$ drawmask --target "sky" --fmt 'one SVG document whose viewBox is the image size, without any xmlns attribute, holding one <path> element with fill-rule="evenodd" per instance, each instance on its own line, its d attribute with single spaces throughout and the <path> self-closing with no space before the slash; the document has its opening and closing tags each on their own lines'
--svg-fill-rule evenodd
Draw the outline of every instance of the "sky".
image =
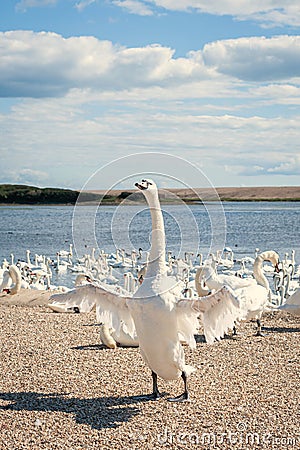
<svg viewBox="0 0 300 450">
<path fill-rule="evenodd" d="M 8 0 L 0 4 L 0 183 L 28 184 L 44 187 L 84 188 L 105 189 L 128 178 L 149 171 L 166 175 L 171 187 L 176 177 L 193 187 L 201 187 L 204 178 L 213 186 L 280 186 L 299 185 L 300 161 L 300 0 Z"/>
</svg>

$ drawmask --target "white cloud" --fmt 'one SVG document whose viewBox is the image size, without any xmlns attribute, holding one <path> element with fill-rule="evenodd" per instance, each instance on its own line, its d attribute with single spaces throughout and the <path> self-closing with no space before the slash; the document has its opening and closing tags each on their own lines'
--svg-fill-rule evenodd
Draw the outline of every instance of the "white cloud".
<svg viewBox="0 0 300 450">
<path fill-rule="evenodd" d="M 269 104 L 294 105 L 300 105 L 300 87 L 295 85 L 287 84 L 277 84 L 271 83 L 271 84 L 260 86 L 253 88 L 249 88 L 249 94 L 254 96 L 253 97 L 257 100 L 255 101 L 266 105 Z"/>
<path fill-rule="evenodd" d="M 245 177 L 249 180 L 258 176 L 268 174 L 270 179 L 283 172 L 284 167 L 279 168 L 285 161 L 292 161 L 298 153 L 300 138 L 299 117 L 286 118 L 282 117 L 270 118 L 255 116 L 247 117 L 240 115 L 202 113 L 204 100 L 195 101 L 190 105 L 182 105 L 172 98 L 157 96 L 151 99 L 151 92 L 148 99 L 144 89 L 140 98 L 137 91 L 134 99 L 133 93 L 112 94 L 105 96 L 88 91 L 74 90 L 64 97 L 43 99 L 29 99 L 17 102 L 8 114 L 0 116 L 1 152 L 1 171 L 8 177 L 13 166 L 17 174 L 25 167 L 50 174 L 46 184 L 79 188 L 97 168 L 117 157 L 123 156 L 129 153 L 151 151 L 158 152 L 162 151 L 187 158 L 190 162 L 201 163 L 204 171 L 215 184 L 237 184 L 237 177 Z M 223 170 L 226 165 L 232 169 L 229 178 Z M 211 101 L 215 100 L 213 91 Z"/>
<path fill-rule="evenodd" d="M 66 39 L 54 33 L 22 31 L 12 31 L 0 34 L 0 96 L 30 96 L 35 97 L 64 95 L 70 88 L 92 88 L 102 91 L 109 90 L 130 89 L 138 86 L 143 87 L 170 84 L 175 85 L 187 80 L 200 79 L 207 75 L 206 70 L 199 60 L 191 57 L 175 59 L 173 50 L 159 45 L 153 45 L 137 48 L 126 48 L 114 45 L 108 41 L 100 41 L 93 37 L 73 37 Z"/>
<path fill-rule="evenodd" d="M 151 8 L 146 4 L 137 0 L 113 0 L 113 4 L 117 6 L 121 7 L 129 12 L 129 13 L 138 15 L 143 16 L 149 16 L 154 14 Z"/>
<path fill-rule="evenodd" d="M 240 39 L 214 43 L 183 58 L 176 58 L 172 49 L 156 45 L 137 48 L 121 47 L 92 37 L 70 38 L 66 39 L 56 34 L 15 31 L 0 34 L 0 90 L 3 96 L 21 95 L 28 98 L 10 100 L 6 109 L 1 109 L 0 120 L 1 150 L 0 155 L 1 181 L 80 188 L 94 170 L 113 159 L 134 152 L 161 151 L 185 157 L 192 162 L 201 164 L 204 171 L 216 185 L 225 185 L 255 182 L 266 177 L 286 183 L 298 183 L 300 128 L 298 110 L 300 87 L 295 64 L 290 61 L 299 59 L 299 40 L 284 35 L 274 39 Z M 265 65 L 266 55 L 276 55 L 278 62 L 272 66 L 273 77 L 270 83 L 260 81 L 262 69 Z M 247 49 L 253 48 L 252 61 L 259 75 L 255 76 L 250 63 L 242 75 L 246 81 L 240 79 L 239 66 L 246 62 Z M 282 81 L 282 58 L 286 62 L 286 79 Z M 273 105 L 282 105 L 278 111 Z"/>
<path fill-rule="evenodd" d="M 230 15 L 239 20 L 252 20 L 258 22 L 264 27 L 269 27 L 285 25 L 295 26 L 299 26 L 300 22 L 300 12 L 298 0 L 267 0 L 221 0 L 217 1 L 205 0 L 140 0 L 138 3 L 149 6 L 151 1 L 153 9 L 158 8 L 171 11 L 183 11 L 195 13 L 206 13 L 216 15 Z M 138 14 L 138 10 L 131 10 L 132 13 Z"/>
<path fill-rule="evenodd" d="M 45 172 L 28 168 L 24 168 L 26 169 L 14 170 L 8 170 L 5 176 L 9 178 L 11 183 L 22 184 L 36 184 L 43 183 L 47 180 L 48 176 L 49 175 Z"/>
<path fill-rule="evenodd" d="M 279 164 L 271 166 L 272 167 L 267 168 L 267 173 L 271 174 L 275 174 L 296 175 L 300 175 L 300 155 L 292 155 L 291 159 L 287 161 L 285 157 Z"/>
<path fill-rule="evenodd" d="M 221 0 L 213 2 L 210 0 L 109 0 L 115 5 L 130 13 L 142 16 L 151 15 L 165 11 L 183 11 L 193 13 L 205 13 L 215 15 L 231 15 L 234 19 L 242 21 L 247 20 L 258 22 L 264 28 L 279 26 L 287 26 L 296 27 L 300 25 L 300 10 L 298 0 L 259 0 Z M 30 8 L 48 6 L 57 4 L 58 0 L 20 0 L 16 5 L 16 11 L 23 12 Z M 79 12 L 98 0 L 72 0 L 75 7 Z"/>
<path fill-rule="evenodd" d="M 206 65 L 214 67 L 219 72 L 245 80 L 257 81 L 286 79 L 296 77 L 300 77 L 300 36 L 290 36 L 285 35 L 269 38 L 257 37 L 233 39 L 213 42 L 204 46 L 202 56 Z"/>
<path fill-rule="evenodd" d="M 75 88 L 84 89 L 89 88 L 99 92 L 129 90 L 140 88 L 146 89 L 157 87 L 174 89 L 194 83 L 225 81 L 224 76 L 253 81 L 270 80 L 289 80 L 300 76 L 300 36 L 280 36 L 273 38 L 243 38 L 232 40 L 219 41 L 205 45 L 203 50 L 190 52 L 186 57 L 175 58 L 173 49 L 156 45 L 134 48 L 121 47 L 113 44 L 109 41 L 102 41 L 90 36 L 64 38 L 58 34 L 47 32 L 36 33 L 29 31 L 0 32 L 0 97 L 41 97 L 65 95 L 69 90 Z"/>
<path fill-rule="evenodd" d="M 16 11 L 22 12 L 26 12 L 28 8 L 38 7 L 42 7 L 56 5 L 56 3 L 59 1 L 57 0 L 21 0 L 21 1 L 17 3 L 15 7 L 16 9 Z"/>
</svg>

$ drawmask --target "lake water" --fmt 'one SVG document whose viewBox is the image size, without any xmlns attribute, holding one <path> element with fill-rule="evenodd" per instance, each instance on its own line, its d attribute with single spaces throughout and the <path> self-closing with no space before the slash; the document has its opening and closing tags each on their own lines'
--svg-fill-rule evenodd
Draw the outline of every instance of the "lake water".
<svg viewBox="0 0 300 450">
<path fill-rule="evenodd" d="M 148 208 L 144 204 L 127 206 L 102 206 L 98 208 L 91 206 L 74 207 L 70 206 L 0 206 L 0 263 L 5 258 L 10 261 L 12 252 L 15 259 L 25 260 L 27 248 L 31 251 L 32 263 L 36 253 L 55 259 L 57 251 L 69 249 L 69 244 L 73 242 L 75 255 L 82 256 L 86 253 L 90 253 L 92 248 L 102 249 L 106 252 L 115 252 L 115 248 L 124 248 L 127 252 L 140 247 L 146 252 L 150 248 L 151 220 Z M 300 253 L 300 204 L 296 202 L 226 202 L 222 204 L 192 205 L 162 205 L 165 223 L 167 248 L 176 257 L 183 256 L 184 252 L 190 251 L 196 254 L 201 252 L 205 258 L 210 251 L 222 250 L 226 246 L 230 247 L 237 259 L 243 256 L 254 256 L 256 247 L 261 251 L 271 249 L 276 250 L 283 259 L 285 252 L 290 253 L 293 248 L 296 253 L 296 261 L 299 265 Z M 62 274 L 62 281 L 72 287 L 74 275 Z"/>
</svg>

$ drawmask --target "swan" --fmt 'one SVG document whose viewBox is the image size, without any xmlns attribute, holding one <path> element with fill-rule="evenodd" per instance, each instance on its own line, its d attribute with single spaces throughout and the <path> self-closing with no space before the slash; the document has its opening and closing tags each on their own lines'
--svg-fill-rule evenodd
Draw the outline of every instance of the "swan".
<svg viewBox="0 0 300 450">
<path fill-rule="evenodd" d="M 182 378 L 184 385 L 184 393 L 176 397 L 167 400 L 180 402 L 189 400 L 189 395 L 187 381 L 188 377 L 195 369 L 185 363 L 184 351 L 180 341 L 185 340 L 191 348 L 195 348 L 194 334 L 198 326 L 197 318 L 201 309 L 204 314 L 222 300 L 217 296 L 210 302 L 205 302 L 206 297 L 194 300 L 186 299 L 179 301 L 181 293 L 175 278 L 168 276 L 165 255 L 165 235 L 163 218 L 156 185 L 152 180 L 143 180 L 135 185 L 144 195 L 150 209 L 152 224 L 152 242 L 147 271 L 143 282 L 131 298 L 127 300 L 128 307 L 134 322 L 142 357 L 151 370 L 153 386 L 153 393 L 143 398 L 160 399 L 157 382 L 158 376 L 166 380 L 170 380 Z M 230 292 L 224 288 L 223 292 L 228 302 Z M 205 326 L 206 321 L 204 316 L 203 321 Z M 231 304 L 235 302 L 230 298 Z M 233 320 L 232 314 L 229 319 Z"/>
<path fill-rule="evenodd" d="M 210 290 L 215 289 L 220 289 L 223 285 L 227 285 L 232 289 L 237 289 L 245 287 L 252 286 L 257 284 L 254 278 L 241 278 L 234 275 L 217 274 L 214 268 L 210 264 L 205 264 L 197 269 L 195 278 L 198 284 L 203 283 L 204 288 L 208 287 Z"/>
<path fill-rule="evenodd" d="M 279 263 L 279 255 L 274 251 L 270 250 L 257 255 L 253 267 L 253 271 L 254 279 L 249 278 L 245 279 L 229 275 L 217 275 L 215 271 L 209 266 L 205 266 L 197 270 L 196 278 L 204 280 L 206 286 L 207 286 L 211 289 L 219 289 L 222 285 L 226 285 L 233 289 L 234 293 L 238 298 L 240 303 L 241 308 L 246 312 L 246 320 L 255 319 L 257 320 L 257 335 L 262 336 L 260 320 L 263 312 L 269 304 L 271 297 L 269 283 L 263 272 L 263 262 L 268 261 L 272 263 L 276 271 L 279 271 L 278 265 Z"/>
<path fill-rule="evenodd" d="M 58 252 L 61 257 L 72 257 L 73 255 L 73 244 L 69 244 L 69 251 L 65 250 L 61 250 Z"/>
<path fill-rule="evenodd" d="M 133 275 L 132 272 L 127 272 L 125 273 L 124 274 L 124 288 L 129 294 L 130 296 L 136 289 L 136 280 Z"/>
<path fill-rule="evenodd" d="M 67 270 L 70 265 L 71 267 L 71 263 L 60 259 L 61 255 L 58 251 L 57 254 L 56 252 L 57 258 L 55 270 L 58 272 L 62 272 Z"/>
<path fill-rule="evenodd" d="M 285 257 L 282 262 L 283 269 L 290 270 L 291 274 L 291 277 L 293 277 L 295 273 L 295 251 L 294 248 L 291 252 L 291 259 L 288 259 L 288 253 L 285 253 Z"/>
<path fill-rule="evenodd" d="M 133 344 L 138 345 L 142 356 L 152 373 L 153 391 L 150 395 L 143 396 L 139 398 L 158 400 L 160 396 L 157 383 L 158 376 L 166 380 L 182 379 L 184 383 L 184 390 L 183 394 L 168 400 L 182 402 L 189 400 L 187 378 L 195 369 L 185 363 L 185 356 L 181 342 L 185 341 L 192 349 L 196 347 L 194 335 L 199 327 L 198 316 L 202 318 L 206 340 L 209 344 L 222 337 L 228 329 L 232 327 L 236 320 L 243 319 L 244 315 L 235 296 L 230 288 L 225 286 L 213 294 L 200 298 L 182 298 L 181 283 L 177 282 L 176 277 L 168 277 L 165 256 L 165 234 L 162 213 L 158 197 L 158 191 L 154 182 L 150 180 L 143 180 L 135 186 L 142 191 L 145 196 L 149 206 L 152 220 L 152 242 L 147 271 L 143 282 L 132 296 L 123 295 L 120 287 L 110 290 L 108 286 L 104 286 L 92 284 L 77 287 L 73 290 L 65 294 L 57 294 L 50 297 L 52 304 L 67 307 L 78 307 L 80 311 L 91 311 L 95 306 L 97 321 L 114 330 L 111 334 L 115 341 L 119 342 L 126 339 Z M 218 312 L 222 307 L 222 315 Z"/>
<path fill-rule="evenodd" d="M 221 252 L 218 252 L 217 256 L 218 260 L 218 265 L 222 266 L 226 268 L 232 268 L 234 264 L 233 253 L 232 249 L 229 247 L 225 247 L 223 251 L 224 254 L 224 258 L 221 257 Z"/>
<path fill-rule="evenodd" d="M 125 258 L 125 254 L 123 250 L 122 251 L 121 256 L 121 260 L 117 260 L 119 261 L 109 263 L 111 267 L 116 268 L 129 268 L 134 267 L 134 265 L 133 260 L 129 260 L 128 258 Z"/>
<path fill-rule="evenodd" d="M 91 282 L 92 281 L 90 277 L 90 276 L 84 273 L 81 273 L 77 275 L 75 281 L 75 287 L 78 286 L 87 284 Z"/>
<path fill-rule="evenodd" d="M 110 266 L 108 270 L 108 274 L 105 277 L 103 281 L 108 284 L 118 284 L 119 282 L 118 278 L 117 278 L 113 275 L 112 270 L 113 268 Z"/>
<path fill-rule="evenodd" d="M 1 285 L 0 287 L 0 291 L 5 291 L 11 295 L 13 295 L 17 294 L 20 290 L 22 286 L 22 282 L 21 273 L 19 269 L 16 265 L 10 265 L 6 272 L 4 272 L 3 276 L 3 280 Z"/>
<path fill-rule="evenodd" d="M 279 306 L 276 310 L 281 310 L 286 311 L 296 316 L 300 316 L 300 288 L 299 288 L 287 299 L 283 305 Z"/>
</svg>

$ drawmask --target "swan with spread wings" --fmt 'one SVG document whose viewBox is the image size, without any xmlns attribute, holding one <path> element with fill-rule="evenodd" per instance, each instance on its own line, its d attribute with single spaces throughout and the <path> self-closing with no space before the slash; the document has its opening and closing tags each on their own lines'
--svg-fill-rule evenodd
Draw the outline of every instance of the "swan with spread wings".
<svg viewBox="0 0 300 450">
<path fill-rule="evenodd" d="M 96 307 L 98 321 L 104 323 L 115 331 L 114 337 L 117 342 L 123 336 L 139 345 L 140 352 L 146 364 L 151 370 L 153 386 L 152 393 L 141 398 L 158 400 L 160 396 L 157 380 L 159 376 L 165 380 L 172 380 L 182 378 L 184 385 L 184 392 L 178 397 L 167 399 L 171 401 L 181 402 L 189 400 L 188 377 L 195 369 L 185 363 L 185 355 L 181 342 L 185 341 L 191 348 L 196 348 L 195 336 L 199 327 L 199 315 L 202 318 L 206 340 L 209 344 L 224 336 L 228 329 L 233 327 L 235 321 L 244 318 L 237 299 L 229 287 L 223 287 L 214 294 L 194 299 L 182 298 L 180 285 L 174 277 L 168 275 L 165 254 L 165 234 L 163 218 L 156 185 L 152 180 L 143 180 L 135 185 L 144 195 L 149 205 L 152 223 L 151 246 L 147 269 L 143 282 L 132 296 L 126 296 L 102 286 L 88 285 L 79 287 L 72 291 L 52 297 L 56 304 L 60 302 L 77 307 L 82 311 L 87 311 Z"/>
</svg>

